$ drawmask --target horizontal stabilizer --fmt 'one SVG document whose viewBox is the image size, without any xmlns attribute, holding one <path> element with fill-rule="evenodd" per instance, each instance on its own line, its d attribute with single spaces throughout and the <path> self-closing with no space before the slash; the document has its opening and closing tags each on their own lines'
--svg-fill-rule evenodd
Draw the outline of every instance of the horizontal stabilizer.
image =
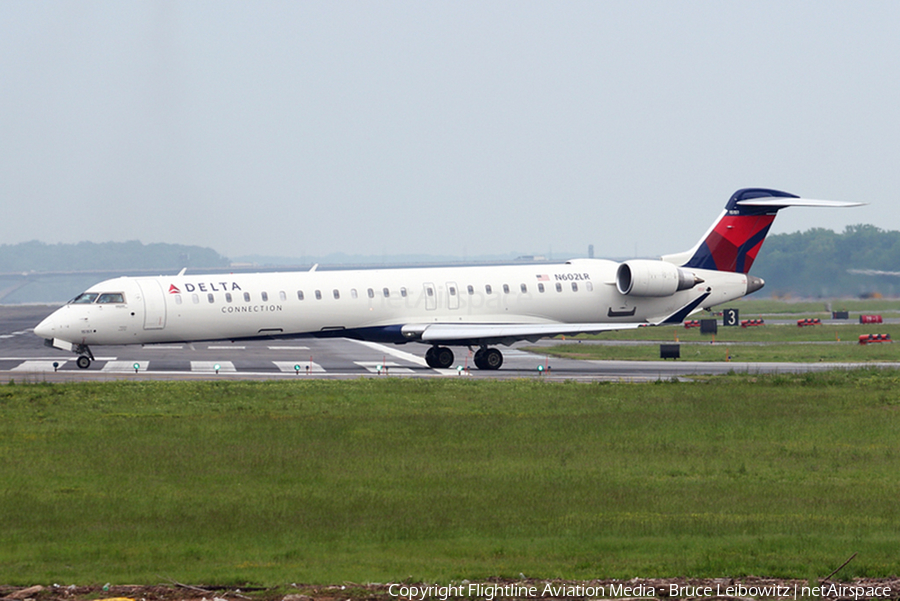
<svg viewBox="0 0 900 601">
<path fill-rule="evenodd" d="M 835 208 L 848 208 L 852 207 L 863 206 L 868 203 L 808 199 L 802 198 L 777 198 L 771 197 L 737 201 L 736 204 L 742 206 L 769 207 L 778 209 L 789 207 L 812 207 Z"/>
</svg>

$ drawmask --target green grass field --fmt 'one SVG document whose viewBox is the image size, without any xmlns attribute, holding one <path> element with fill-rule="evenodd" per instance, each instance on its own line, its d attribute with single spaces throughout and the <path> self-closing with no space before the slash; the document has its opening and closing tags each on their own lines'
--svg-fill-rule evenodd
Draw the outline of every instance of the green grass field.
<svg viewBox="0 0 900 601">
<path fill-rule="evenodd" d="M 753 296 L 729 303 L 729 307 L 739 308 L 741 314 L 747 316 L 780 314 L 784 315 L 799 314 L 814 314 L 819 317 L 830 316 L 830 312 L 844 310 L 854 313 L 853 319 L 857 318 L 859 313 L 895 313 L 900 312 L 900 299 L 834 299 L 812 300 L 790 300 L 760 297 Z"/>
<path fill-rule="evenodd" d="M 794 363 L 800 362 L 861 363 L 900 362 L 900 346 L 885 344 L 860 346 L 856 344 L 824 345 L 818 344 L 750 346 L 720 343 L 715 345 L 682 345 L 680 349 L 680 361 L 720 362 L 725 361 L 759 363 L 781 362 Z M 574 359 L 605 360 L 661 361 L 658 345 L 620 346 L 611 346 L 570 343 L 551 347 L 529 348 L 533 352 L 555 357 Z"/>
<path fill-rule="evenodd" d="M 794 324 L 788 325 L 774 325 L 770 323 L 762 326 L 744 328 L 740 327 L 724 327 L 719 322 L 718 331 L 714 336 L 701 334 L 699 328 L 686 328 L 682 326 L 659 326 L 607 332 L 594 335 L 582 335 L 574 338 L 585 340 L 638 340 L 670 342 L 676 340 L 684 342 L 736 342 L 778 344 L 788 344 L 830 342 L 841 341 L 857 344 L 859 335 L 881 333 L 891 334 L 892 338 L 900 335 L 900 324 L 859 325 L 861 324 L 823 325 L 798 327 Z"/>
<path fill-rule="evenodd" d="M 570 337 L 551 347 L 529 347 L 530 352 L 571 359 L 660 361 L 658 343 L 682 343 L 680 359 L 690 361 L 781 362 L 832 362 L 871 363 L 900 361 L 900 344 L 884 343 L 859 345 L 859 335 L 887 334 L 900 343 L 900 324 L 860 324 L 853 320 L 806 327 L 770 323 L 757 327 L 723 327 L 720 318 L 717 335 L 701 334 L 699 328 L 688 329 L 682 326 L 659 326 Z M 786 303 L 782 301 L 748 301 L 740 305 L 741 319 L 766 318 L 792 321 L 798 316 L 788 313 L 796 304 L 808 309 L 816 303 Z M 638 341 L 649 343 L 645 345 L 619 345 L 585 344 L 594 341 Z M 873 304 L 888 304 L 896 301 L 850 301 L 844 304 L 861 303 L 868 307 L 871 313 L 879 312 Z M 826 314 L 804 311 L 802 316 L 826 318 Z M 743 304 L 753 306 L 752 312 Z M 774 315 L 759 311 L 773 311 Z M 697 319 L 705 318 L 702 313 Z"/>
<path fill-rule="evenodd" d="M 898 553 L 900 473 L 900 377 L 894 370 L 858 371 L 796 376 L 731 376 L 690 383 L 594 384 L 442 379 L 275 382 L 18 384 L 0 385 L 0 582 L 8 584 L 59 583 L 155 583 L 167 580 L 196 583 L 277 585 L 288 583 L 439 581 L 501 577 L 565 578 L 764 575 L 810 578 L 823 576 L 856 551 L 842 578 L 900 574 Z"/>
<path fill-rule="evenodd" d="M 680 328 L 671 339 L 662 338 L 660 328 L 642 328 L 641 330 L 656 330 L 655 338 L 642 331 L 632 339 L 647 341 L 645 345 L 615 345 L 593 344 L 587 341 L 571 340 L 548 347 L 529 347 L 526 349 L 538 354 L 572 359 L 660 361 L 659 343 L 681 342 L 680 359 L 684 361 L 781 362 L 802 362 L 869 363 L 900 362 L 900 343 L 858 344 L 858 335 L 846 337 L 851 331 L 837 332 L 823 328 L 816 332 L 811 328 L 803 328 L 807 332 L 795 332 L 796 328 L 785 326 L 773 326 L 750 331 L 731 328 L 721 335 L 717 335 L 713 344 L 712 337 L 700 335 L 697 330 L 686 331 Z M 889 333 L 900 342 L 900 326 L 886 326 L 871 332 Z M 791 334 L 799 334 L 798 340 L 790 341 Z M 617 340 L 627 340 L 627 336 L 617 336 Z"/>
</svg>

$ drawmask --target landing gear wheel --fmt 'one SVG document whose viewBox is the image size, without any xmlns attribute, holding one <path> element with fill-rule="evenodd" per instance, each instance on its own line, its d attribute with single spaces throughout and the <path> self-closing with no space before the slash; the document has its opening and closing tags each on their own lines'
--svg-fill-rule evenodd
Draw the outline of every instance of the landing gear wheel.
<svg viewBox="0 0 900 601">
<path fill-rule="evenodd" d="M 454 354 L 450 348 L 446 347 L 439 347 L 435 354 L 436 362 L 439 368 L 444 369 L 450 368 L 454 361 Z"/>
<path fill-rule="evenodd" d="M 444 347 L 430 347 L 426 353 L 425 359 L 428 366 L 437 369 L 446 369 L 453 365 L 454 355 L 451 349 Z"/>
<path fill-rule="evenodd" d="M 475 365 L 480 369 L 489 370 L 497 370 L 502 366 L 503 360 L 502 352 L 494 348 L 482 348 L 475 352 L 474 361 Z"/>
<path fill-rule="evenodd" d="M 81 369 L 85 369 L 89 368 L 91 364 L 91 359 L 88 357 L 83 355 L 78 357 L 76 361 L 76 365 Z"/>
<path fill-rule="evenodd" d="M 425 356 L 425 360 L 428 366 L 433 368 L 437 368 L 437 365 L 435 355 L 437 347 L 430 347 L 426 352 Z"/>
<path fill-rule="evenodd" d="M 473 357 L 473 361 L 476 367 L 480 369 L 485 369 L 483 362 L 484 356 L 485 348 L 479 348 L 475 353 Z"/>
</svg>

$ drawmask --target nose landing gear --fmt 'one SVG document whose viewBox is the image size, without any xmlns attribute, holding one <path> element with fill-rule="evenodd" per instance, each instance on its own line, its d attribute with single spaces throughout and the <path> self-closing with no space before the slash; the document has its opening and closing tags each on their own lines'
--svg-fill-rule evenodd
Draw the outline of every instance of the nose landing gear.
<svg viewBox="0 0 900 601">
<path fill-rule="evenodd" d="M 81 369 L 88 369 L 95 358 L 87 345 L 81 345 L 76 345 L 73 350 L 80 355 L 76 360 L 76 365 Z"/>
</svg>

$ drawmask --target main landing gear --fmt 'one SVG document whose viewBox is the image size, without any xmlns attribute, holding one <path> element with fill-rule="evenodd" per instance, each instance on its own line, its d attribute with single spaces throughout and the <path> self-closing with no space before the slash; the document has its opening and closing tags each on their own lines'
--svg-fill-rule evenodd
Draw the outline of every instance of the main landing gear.
<svg viewBox="0 0 900 601">
<path fill-rule="evenodd" d="M 501 352 L 495 348 L 490 348 L 482 347 L 474 354 L 474 363 L 479 369 L 490 370 L 496 370 L 500 368 L 503 362 L 503 356 Z"/>
<path fill-rule="evenodd" d="M 494 348 L 481 347 L 476 352 L 474 356 L 474 363 L 479 369 L 488 370 L 496 370 L 500 368 L 503 362 L 503 356 L 501 352 Z M 433 346 L 428 349 L 425 355 L 425 360 L 428 366 L 437 369 L 446 369 L 451 367 L 454 361 L 454 355 L 451 349 L 445 347 Z"/>
<path fill-rule="evenodd" d="M 454 359 L 454 355 L 451 349 L 445 347 L 431 346 L 425 354 L 425 359 L 428 366 L 437 369 L 446 369 L 452 366 Z"/>
</svg>

